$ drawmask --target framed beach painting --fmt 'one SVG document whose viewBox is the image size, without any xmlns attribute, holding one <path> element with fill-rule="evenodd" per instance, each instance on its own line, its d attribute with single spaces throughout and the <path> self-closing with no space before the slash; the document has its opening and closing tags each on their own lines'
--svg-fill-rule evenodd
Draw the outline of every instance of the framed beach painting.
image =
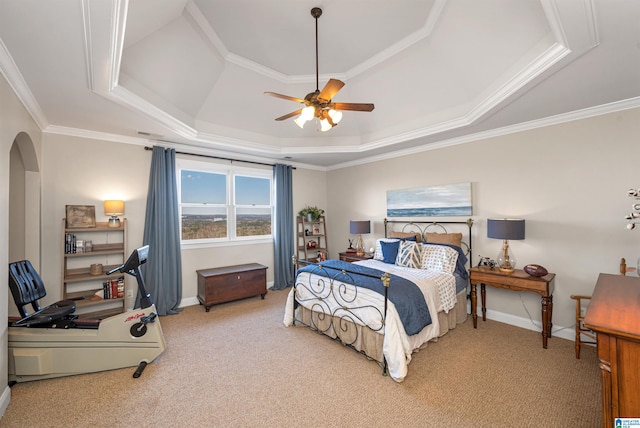
<svg viewBox="0 0 640 428">
<path fill-rule="evenodd" d="M 387 217 L 438 217 L 461 216 L 472 216 L 471 183 L 460 183 L 445 185 L 408 189 L 394 190 L 387 191 Z"/>
</svg>

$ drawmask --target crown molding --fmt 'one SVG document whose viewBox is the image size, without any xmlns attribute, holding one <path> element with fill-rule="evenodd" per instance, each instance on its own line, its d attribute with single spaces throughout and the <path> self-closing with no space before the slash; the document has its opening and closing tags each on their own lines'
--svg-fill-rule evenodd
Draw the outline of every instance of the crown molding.
<svg viewBox="0 0 640 428">
<path fill-rule="evenodd" d="M 2 39 L 0 39 L 0 71 L 22 104 L 41 130 L 47 127 L 49 123 L 37 100 L 26 83 L 24 79 Z"/>
<path fill-rule="evenodd" d="M 557 115 L 541 119 L 534 120 L 500 128 L 489 130 L 454 138 L 431 143 L 427 143 L 420 146 L 408 149 L 395 151 L 385 154 L 361 158 L 357 160 L 334 165 L 327 168 L 327 171 L 351 167 L 410 155 L 443 148 L 516 133 L 565 123 L 636 108 L 640 108 L 640 97 L 637 97 L 625 100 Z"/>
</svg>

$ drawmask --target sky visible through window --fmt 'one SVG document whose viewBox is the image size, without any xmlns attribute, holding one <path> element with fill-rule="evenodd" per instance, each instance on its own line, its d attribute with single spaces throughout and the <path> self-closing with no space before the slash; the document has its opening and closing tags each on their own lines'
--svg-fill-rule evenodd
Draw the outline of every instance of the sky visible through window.
<svg viewBox="0 0 640 428">
<path fill-rule="evenodd" d="M 226 204 L 226 191 L 227 187 L 226 182 L 227 176 L 224 174 L 220 174 L 186 170 L 181 170 L 181 199 L 182 203 Z M 236 204 L 241 205 L 270 205 L 270 183 L 268 179 L 253 177 L 235 176 L 236 196 Z"/>
</svg>

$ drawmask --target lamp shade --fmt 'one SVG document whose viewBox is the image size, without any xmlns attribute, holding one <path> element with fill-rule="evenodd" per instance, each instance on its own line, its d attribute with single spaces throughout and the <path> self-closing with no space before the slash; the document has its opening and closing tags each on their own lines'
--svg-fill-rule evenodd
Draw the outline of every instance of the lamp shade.
<svg viewBox="0 0 640 428">
<path fill-rule="evenodd" d="M 353 234 L 366 234 L 370 233 L 370 221 L 368 220 L 366 221 L 350 221 L 350 233 Z"/>
<path fill-rule="evenodd" d="M 124 214 L 124 201 L 120 200 L 105 200 L 104 203 L 104 214 L 108 216 L 118 216 Z"/>
<path fill-rule="evenodd" d="M 487 234 L 488 238 L 508 240 L 521 240 L 525 238 L 525 219 L 488 219 L 487 230 Z"/>
</svg>

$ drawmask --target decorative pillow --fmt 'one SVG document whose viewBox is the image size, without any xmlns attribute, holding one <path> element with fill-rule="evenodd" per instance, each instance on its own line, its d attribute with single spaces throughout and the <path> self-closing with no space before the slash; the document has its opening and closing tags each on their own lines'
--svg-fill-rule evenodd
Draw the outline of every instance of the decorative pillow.
<svg viewBox="0 0 640 428">
<path fill-rule="evenodd" d="M 458 252 L 451 247 L 440 245 L 436 245 L 422 244 L 421 259 L 421 269 L 444 271 L 445 272 L 452 273 L 455 271 L 458 257 Z"/>
<path fill-rule="evenodd" d="M 443 244 L 454 245 L 461 248 L 462 233 L 430 233 L 426 232 L 425 235 L 427 244 L 432 243 L 439 244 Z"/>
<path fill-rule="evenodd" d="M 393 238 L 398 238 L 404 240 L 411 241 L 422 242 L 422 235 L 418 232 L 399 232 L 391 231 L 390 233 L 390 237 Z"/>
<path fill-rule="evenodd" d="M 381 238 L 376 241 L 376 242 L 374 254 L 374 259 L 377 260 L 382 261 L 384 260 L 384 256 L 382 251 L 381 242 L 399 242 L 400 240 L 396 238 Z"/>
<path fill-rule="evenodd" d="M 421 250 L 422 244 L 414 242 L 408 241 L 401 241 L 399 247 L 396 263 L 397 266 L 414 268 L 415 269 L 421 269 Z"/>
<path fill-rule="evenodd" d="M 383 262 L 390 264 L 395 264 L 397 257 L 399 249 L 400 241 L 396 241 L 390 242 L 380 242 L 381 247 L 383 256 Z"/>
</svg>

